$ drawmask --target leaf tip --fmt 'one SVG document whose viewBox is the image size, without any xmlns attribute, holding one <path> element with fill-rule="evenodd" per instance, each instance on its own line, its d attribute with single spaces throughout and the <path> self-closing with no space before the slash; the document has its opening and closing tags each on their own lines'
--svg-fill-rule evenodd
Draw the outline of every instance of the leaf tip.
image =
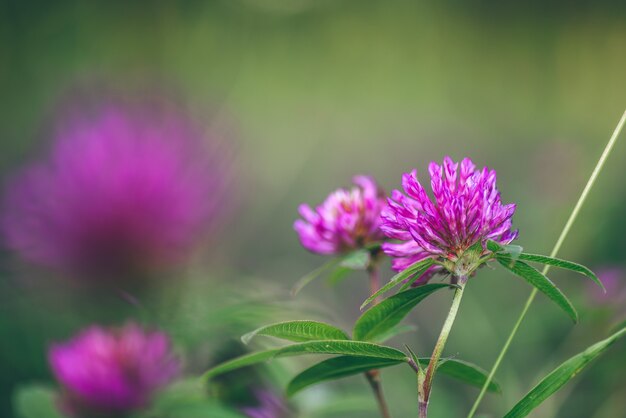
<svg viewBox="0 0 626 418">
<path fill-rule="evenodd" d="M 245 345 L 248 345 L 251 339 L 254 337 L 255 333 L 254 331 L 243 335 L 240 338 L 241 342 Z"/>
<path fill-rule="evenodd" d="M 297 283 L 291 288 L 290 292 L 289 292 L 291 297 L 295 297 L 299 293 L 302 288 L 302 286 L 298 283 Z"/>
<path fill-rule="evenodd" d="M 285 390 L 285 396 L 288 398 L 292 398 L 298 391 L 298 389 L 293 387 L 290 384 Z"/>
</svg>

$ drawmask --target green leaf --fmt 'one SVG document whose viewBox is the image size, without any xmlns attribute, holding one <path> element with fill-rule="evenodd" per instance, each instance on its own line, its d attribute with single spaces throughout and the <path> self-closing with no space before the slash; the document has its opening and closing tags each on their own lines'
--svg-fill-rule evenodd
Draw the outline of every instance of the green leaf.
<svg viewBox="0 0 626 418">
<path fill-rule="evenodd" d="M 368 248 L 360 249 L 333 259 L 299 279 L 293 287 L 291 291 L 292 295 L 296 295 L 306 286 L 311 282 L 329 270 L 332 270 L 329 280 L 331 284 L 335 284 L 345 277 L 350 272 L 356 270 L 365 270 L 368 266 L 370 262 L 372 249 Z M 371 248 L 375 248 L 381 245 L 378 243 L 373 243 Z"/>
<path fill-rule="evenodd" d="M 341 258 L 340 266 L 354 270 L 365 270 L 369 265 L 371 257 L 370 253 L 371 252 L 365 249 L 354 251 L 346 255 Z"/>
<path fill-rule="evenodd" d="M 523 247 L 516 245 L 511 244 L 503 245 L 492 240 L 487 240 L 487 249 L 495 253 L 500 253 L 509 254 L 513 259 L 517 259 L 522 252 L 523 251 Z"/>
<path fill-rule="evenodd" d="M 204 373 L 202 377 L 203 380 L 208 380 L 216 376 L 241 368 L 264 362 L 269 360 L 275 356 L 281 349 L 271 349 L 269 350 L 261 351 L 244 355 L 220 364 Z"/>
<path fill-rule="evenodd" d="M 354 375 L 371 370 L 383 368 L 399 364 L 404 360 L 398 360 L 364 357 L 341 356 L 325 360 L 303 371 L 292 379 L 287 388 L 287 395 L 292 396 L 296 393 L 312 385 L 326 381 Z"/>
<path fill-rule="evenodd" d="M 421 360 L 419 359 L 417 355 L 409 346 L 405 344 L 406 349 L 409 353 L 413 362 L 417 365 L 418 371 L 418 375 L 424 373 L 422 366 Z M 427 363 L 429 360 L 431 359 L 427 359 Z"/>
<path fill-rule="evenodd" d="M 360 309 L 362 309 L 377 298 L 391 289 L 414 275 L 421 275 L 431 266 L 436 263 L 433 259 L 429 258 L 418 262 L 410 266 L 401 272 L 392 277 L 389 282 L 372 295 L 361 305 Z"/>
<path fill-rule="evenodd" d="M 584 351 L 576 355 L 560 365 L 548 375 L 515 405 L 507 414 L 504 418 L 519 418 L 524 417 L 578 374 L 593 360 L 603 353 L 613 344 L 622 337 L 626 335 L 626 327 L 619 331 L 608 338 L 589 347 Z"/>
<path fill-rule="evenodd" d="M 327 279 L 327 283 L 332 286 L 335 286 L 349 276 L 349 275 L 355 271 L 347 267 L 338 266 L 328 275 Z"/>
<path fill-rule="evenodd" d="M 429 295 L 437 290 L 450 287 L 450 284 L 427 284 L 401 292 L 379 303 L 368 310 L 359 318 L 355 324 L 353 332 L 353 336 L 355 340 L 365 341 L 372 340 L 390 329 L 399 323 L 410 311 L 415 306 Z"/>
<path fill-rule="evenodd" d="M 437 371 L 447 376 L 476 387 L 481 388 L 487 379 L 488 375 L 488 372 L 476 365 L 465 361 L 454 359 L 450 359 L 446 360 L 442 360 L 437 368 Z M 488 387 L 488 391 L 500 393 L 501 389 L 497 382 L 491 381 Z"/>
<path fill-rule="evenodd" d="M 504 251 L 504 247 L 498 243 L 492 240 L 488 240 L 486 246 L 489 251 L 495 252 L 499 252 Z"/>
<path fill-rule="evenodd" d="M 280 349 L 276 356 L 300 355 L 305 354 L 331 354 L 366 357 L 371 357 L 383 359 L 406 361 L 407 357 L 404 353 L 394 348 L 368 342 L 356 341 L 332 340 L 324 341 L 311 341 L 287 346 Z"/>
<path fill-rule="evenodd" d="M 416 331 L 417 327 L 414 325 L 405 325 L 399 324 L 378 335 L 371 341 L 378 343 L 383 343 L 394 337 L 402 334 Z"/>
<path fill-rule="evenodd" d="M 498 255 L 496 258 L 500 264 L 518 276 L 524 279 L 548 297 L 563 309 L 575 323 L 578 321 L 578 315 L 574 307 L 564 294 L 559 290 L 553 282 L 535 268 L 521 261 L 513 261 L 509 255 Z"/>
<path fill-rule="evenodd" d="M 550 265 L 555 267 L 570 270 L 585 275 L 597 284 L 606 292 L 604 286 L 600 280 L 591 270 L 584 266 L 573 262 L 541 255 L 522 253 L 519 256 L 519 260 L 535 262 Z"/>
<path fill-rule="evenodd" d="M 287 396 L 292 396 L 303 389 L 315 384 L 363 373 L 370 370 L 379 369 L 396 365 L 406 361 L 400 360 L 345 356 L 340 356 L 323 361 L 305 370 L 291 380 L 287 388 Z M 472 363 L 454 359 L 441 360 L 437 370 L 447 376 L 477 387 L 482 387 L 487 377 L 487 372 Z M 489 390 L 493 392 L 500 392 L 500 386 L 493 381 L 489 386 Z M 415 359 L 418 364 L 428 363 L 429 358 Z"/>
<path fill-rule="evenodd" d="M 335 258 L 317 268 L 304 276 L 298 280 L 291 290 L 291 294 L 294 296 L 298 294 L 302 289 L 325 272 L 326 271 L 336 266 L 341 262 L 341 258 Z"/>
<path fill-rule="evenodd" d="M 367 342 L 339 340 L 326 340 L 322 341 L 311 341 L 290 345 L 280 348 L 267 350 L 245 355 L 228 361 L 217 366 L 207 371 L 202 377 L 205 381 L 219 375 L 225 373 L 244 367 L 264 362 L 276 357 L 312 354 L 332 354 L 365 357 L 369 357 L 392 360 L 406 361 L 407 357 L 404 353 L 394 348 Z"/>
<path fill-rule="evenodd" d="M 13 397 L 13 406 L 16 412 L 17 418 L 63 418 L 63 415 L 58 411 L 57 402 L 57 394 L 51 387 L 36 385 L 18 387 L 15 391 Z"/>
<path fill-rule="evenodd" d="M 296 320 L 283 322 L 265 326 L 248 333 L 241 337 L 243 343 L 248 344 L 251 339 L 258 335 L 274 337 L 295 342 L 300 342 L 318 340 L 348 340 L 349 338 L 345 332 L 331 325 L 320 322 L 308 320 Z"/>
</svg>

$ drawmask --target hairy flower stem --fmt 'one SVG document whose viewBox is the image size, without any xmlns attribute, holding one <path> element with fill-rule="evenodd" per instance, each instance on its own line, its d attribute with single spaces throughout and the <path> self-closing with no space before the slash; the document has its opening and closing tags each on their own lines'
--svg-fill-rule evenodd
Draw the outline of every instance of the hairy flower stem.
<svg viewBox="0 0 626 418">
<path fill-rule="evenodd" d="M 379 370 L 372 370 L 365 372 L 365 376 L 373 391 L 380 409 L 381 415 L 384 418 L 391 418 L 391 416 L 384 395 L 381 382 Z M 380 287 L 380 281 L 376 259 L 373 257 L 367 270 L 368 270 L 370 282 L 370 295 L 372 295 L 378 291 Z M 380 299 L 376 298 L 374 304 L 378 303 Z"/>
<path fill-rule="evenodd" d="M 419 418 L 426 418 L 430 394 L 435 373 L 444 348 L 449 335 L 458 312 L 460 304 L 468 277 L 466 276 L 458 276 L 456 279 L 458 287 L 455 292 L 450 310 L 441 331 L 430 359 L 429 364 L 422 382 L 419 389 Z"/>
<path fill-rule="evenodd" d="M 571 213 L 555 245 L 550 254 L 551 257 L 555 257 L 560 249 L 589 193 L 604 165 L 626 121 L 626 112 L 624 112 L 596 165 L 574 208 Z M 534 288 L 528 298 L 523 309 L 489 373 L 488 377 L 484 384 L 467 417 L 472 418 L 476 412 L 481 401 L 500 364 L 503 359 L 530 307 L 538 291 Z M 546 265 L 542 272 L 544 275 L 549 271 L 550 266 Z"/>
</svg>

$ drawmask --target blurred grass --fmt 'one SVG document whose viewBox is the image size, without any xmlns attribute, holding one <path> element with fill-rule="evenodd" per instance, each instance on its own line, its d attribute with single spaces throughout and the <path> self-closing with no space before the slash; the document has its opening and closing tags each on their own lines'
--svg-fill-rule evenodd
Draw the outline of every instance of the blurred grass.
<svg viewBox="0 0 626 418">
<path fill-rule="evenodd" d="M 504 200 L 519 203 L 515 223 L 521 229 L 520 244 L 537 252 L 548 252 L 626 102 L 626 9 L 622 2 L 542 2 L 446 1 L 276 1 L 232 0 L 199 2 L 7 1 L 0 2 L 0 166 L 8 171 L 26 157 L 47 134 L 56 103 L 77 91 L 86 92 L 93 85 L 136 93 L 152 88 L 181 95 L 205 119 L 238 138 L 243 202 L 208 260 L 197 263 L 214 277 L 203 293 L 220 285 L 219 275 L 234 285 L 251 286 L 243 278 L 252 275 L 258 288 L 292 285 L 298 277 L 324 261 L 301 250 L 291 226 L 299 201 L 318 202 L 333 188 L 348 184 L 351 176 L 361 171 L 374 175 L 389 189 L 398 187 L 401 173 L 415 167 L 424 173 L 427 162 L 449 154 L 455 158 L 468 155 L 497 169 Z M 84 317 L 61 306 L 55 312 L 41 312 L 16 273 L 6 269 L 0 307 L 0 342 L 2 377 L 0 416 L 10 416 L 7 402 L 14 382 L 46 378 L 43 342 L 74 332 L 80 324 L 98 315 Z M 544 371 L 607 333 L 611 319 L 594 320 L 592 313 L 583 312 L 582 324 L 573 329 L 564 316 L 543 300 L 538 300 L 498 375 L 506 390 L 501 398 L 490 396 L 483 409 L 499 414 L 518 399 Z M 448 347 L 450 352 L 489 367 L 530 289 L 515 278 L 499 271 L 483 273 L 472 283 Z M 594 267 L 606 264 L 624 265 L 626 227 L 622 215 L 626 192 L 622 171 L 626 148 L 620 141 L 561 254 Z M 623 416 L 623 404 L 616 395 L 626 384 L 615 368 L 623 361 L 623 353 L 613 352 L 585 377 L 558 411 L 558 416 L 599 418 Z M 305 290 L 307 300 L 320 300 L 342 326 L 349 326 L 367 292 L 358 274 L 332 291 L 318 283 Z M 399 338 L 424 353 L 430 350 L 450 299 L 444 293 L 426 301 L 412 317 L 419 328 L 417 335 Z M 435 383 L 432 417 L 461 416 L 477 393 L 441 379 Z M 414 382 L 407 370 L 385 371 L 385 384 L 395 415 L 406 416 L 413 412 Z M 581 309 L 586 305 L 580 279 L 556 272 L 553 276 Z M 541 414 L 557 414 L 558 397 Z M 192 292 L 174 302 L 186 307 Z M 200 326 L 197 335 L 182 338 L 203 339 Z M 195 315 L 187 309 L 180 318 Z"/>
</svg>

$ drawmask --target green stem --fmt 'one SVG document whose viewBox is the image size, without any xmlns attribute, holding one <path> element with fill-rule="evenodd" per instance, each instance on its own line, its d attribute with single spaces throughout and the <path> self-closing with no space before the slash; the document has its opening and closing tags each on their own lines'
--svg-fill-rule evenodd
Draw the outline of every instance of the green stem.
<svg viewBox="0 0 626 418">
<path fill-rule="evenodd" d="M 442 328 L 431 357 L 421 386 L 419 404 L 419 418 L 426 418 L 430 394 L 435 373 L 444 348 L 458 312 L 459 307 L 467 280 L 467 276 L 459 276 L 457 283 L 459 287 L 455 289 L 455 292 L 450 310 Z"/>
<path fill-rule="evenodd" d="M 581 209 L 587 197 L 613 148 L 626 121 L 626 110 L 617 125 L 579 198 L 550 254 L 550 257 L 555 257 L 563 244 Z M 518 330 L 538 292 L 536 288 L 534 288 L 528 298 L 523 309 L 506 341 L 489 373 L 488 377 L 484 384 L 467 417 L 472 418 L 476 412 L 481 401 L 500 364 L 508 350 Z M 551 267 L 547 264 L 541 272 L 545 275 Z"/>
<path fill-rule="evenodd" d="M 381 414 L 382 418 L 391 418 L 391 416 L 383 392 L 380 378 L 380 374 L 379 370 L 371 370 L 365 373 L 367 380 L 375 395 Z"/>
<path fill-rule="evenodd" d="M 373 391 L 383 418 L 391 418 L 391 416 L 384 395 L 379 370 L 371 370 L 365 373 L 365 376 Z M 378 272 L 378 268 L 375 260 L 372 260 L 368 268 L 370 283 L 370 295 L 372 295 L 378 291 L 380 287 L 380 280 Z M 379 299 L 375 299 L 374 304 L 378 303 Z"/>
</svg>

